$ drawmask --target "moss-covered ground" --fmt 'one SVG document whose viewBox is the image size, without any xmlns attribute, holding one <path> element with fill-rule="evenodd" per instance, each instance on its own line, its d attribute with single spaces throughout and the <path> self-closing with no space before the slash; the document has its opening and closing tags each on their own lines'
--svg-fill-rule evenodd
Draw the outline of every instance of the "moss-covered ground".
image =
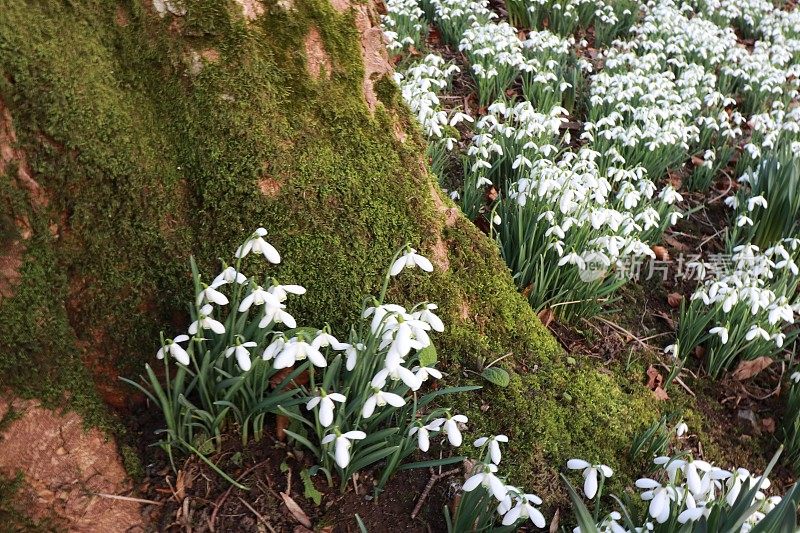
<svg viewBox="0 0 800 533">
<path fill-rule="evenodd" d="M 43 397 L 56 404 L 66 391 L 75 407 L 100 422 L 104 410 L 89 381 L 116 382 L 116 374 L 134 374 L 154 354 L 160 329 L 173 332 L 185 325 L 184 312 L 190 287 L 188 256 L 193 253 L 206 273 L 219 269 L 218 257 L 229 257 L 239 240 L 262 224 L 285 260 L 271 275 L 307 287 L 307 295 L 292 302 L 292 312 L 306 324 L 329 322 L 337 333 L 357 314 L 363 295 L 376 291 L 387 262 L 397 248 L 407 241 L 429 256 L 443 243 L 450 266 L 429 276 L 404 274 L 389 296 L 406 301 L 428 300 L 439 303 L 448 331 L 437 340 L 439 355 L 452 379 L 459 380 L 480 360 L 514 354 L 502 361 L 514 374 L 509 388 L 493 387 L 455 401 L 470 418 L 471 434 L 506 433 L 513 439 L 507 459 L 512 479 L 547 496 L 560 492 L 554 472 L 571 456 L 610 462 L 624 457 L 632 434 L 659 416 L 638 376 L 607 371 L 588 362 L 571 365 L 515 288 L 494 244 L 462 217 L 449 227 L 431 194 L 434 181 L 419 158 L 423 150 L 416 131 L 402 144 L 393 133 L 392 121 L 407 115 L 385 79 L 377 85 L 383 103 L 371 113 L 362 96 L 363 65 L 352 13 L 337 13 L 325 0 L 295 0 L 290 12 L 269 1 L 266 15 L 248 23 L 234 1 L 188 0 L 186 17 L 159 17 L 142 2 L 0 0 L 0 98 L 9 108 L 19 140 L 36 179 L 49 192 L 48 208 L 33 209 L 6 168 L 0 201 L 30 218 L 34 227 L 15 297 L 0 302 L 0 383 L 23 395 Z M 332 65 L 331 78 L 311 79 L 306 72 L 303 41 L 310 27 L 317 27 Z M 248 271 L 262 267 L 256 258 Z"/>
</svg>

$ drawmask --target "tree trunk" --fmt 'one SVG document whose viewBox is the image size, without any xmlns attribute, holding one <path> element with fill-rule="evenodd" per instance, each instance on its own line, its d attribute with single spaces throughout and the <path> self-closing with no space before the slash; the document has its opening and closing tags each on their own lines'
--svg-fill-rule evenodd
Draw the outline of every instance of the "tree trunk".
<svg viewBox="0 0 800 533">
<path fill-rule="evenodd" d="M 342 329 L 356 316 L 364 295 L 377 292 L 385 266 L 398 246 L 408 242 L 434 261 L 434 275 L 401 277 L 390 297 L 402 301 L 438 302 L 448 331 L 435 340 L 444 367 L 456 380 L 483 361 L 513 354 L 502 363 L 513 372 L 511 386 L 458 400 L 475 432 L 508 433 L 514 443 L 509 458 L 515 481 L 546 493 L 554 491 L 558 463 L 583 447 L 589 455 L 620 454 L 631 431 L 649 417 L 646 390 L 626 394 L 613 376 L 563 364 L 561 350 L 517 292 L 494 244 L 466 219 L 442 193 L 426 167 L 423 140 L 394 85 L 373 6 L 344 0 L 185 0 L 126 0 L 111 8 L 109 1 L 0 1 L 0 320 L 0 384 L 18 397 L 39 398 L 49 407 L 65 401 L 91 425 L 122 431 L 113 414 L 132 410 L 133 392 L 117 382 L 118 375 L 135 375 L 155 354 L 161 329 L 171 334 L 185 327 L 191 282 L 187 259 L 193 254 L 204 272 L 215 271 L 243 237 L 262 224 L 284 259 L 270 274 L 309 289 L 293 309 L 305 324 Z"/>
</svg>

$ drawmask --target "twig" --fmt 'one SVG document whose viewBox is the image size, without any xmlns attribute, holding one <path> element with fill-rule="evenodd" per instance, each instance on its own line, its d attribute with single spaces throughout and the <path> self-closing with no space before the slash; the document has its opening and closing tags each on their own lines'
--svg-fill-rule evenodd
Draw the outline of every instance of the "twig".
<svg viewBox="0 0 800 533">
<path fill-rule="evenodd" d="M 251 511 L 257 518 L 259 522 L 266 526 L 268 530 L 272 533 L 276 533 L 274 529 L 269 522 L 248 503 L 242 497 L 237 497 L 241 503 Z"/>
<path fill-rule="evenodd" d="M 605 323 L 615 329 L 621 332 L 626 334 L 630 339 L 635 340 L 639 344 L 646 350 L 648 349 L 648 345 L 635 335 L 621 326 L 615 323 L 603 318 L 600 316 L 596 316 L 595 318 Z"/>
<path fill-rule="evenodd" d="M 726 190 L 717 196 L 713 198 L 706 203 L 711 204 L 716 202 L 724 197 L 729 193 L 733 186 L 733 181 L 730 175 L 722 169 L 721 173 L 728 179 L 728 186 Z"/>
<path fill-rule="evenodd" d="M 146 499 L 124 496 L 120 495 L 100 493 L 96 493 L 93 495 L 100 497 L 111 499 L 127 501 L 146 504 L 151 504 L 160 506 L 164 504 L 162 502 Z"/>
<path fill-rule="evenodd" d="M 219 498 L 215 504 L 215 508 L 208 521 L 209 525 L 209 529 L 213 532 L 215 531 L 215 526 L 214 526 L 217 514 L 222 505 L 228 497 L 234 487 L 232 484 L 220 498 Z M 252 466 L 246 470 L 237 478 L 237 482 L 257 468 L 270 461 L 267 459 Z"/>
<path fill-rule="evenodd" d="M 435 483 L 444 478 L 457 473 L 462 469 L 458 467 L 439 474 L 432 475 L 428 482 L 411 514 L 411 518 L 412 520 L 416 518 Z"/>
<path fill-rule="evenodd" d="M 688 393 L 693 397 L 696 397 L 696 394 L 681 380 L 680 376 L 675 376 L 674 381 L 678 384 Z M 669 372 L 672 370 L 668 366 L 662 363 L 657 364 L 666 370 L 665 371 Z"/>
</svg>

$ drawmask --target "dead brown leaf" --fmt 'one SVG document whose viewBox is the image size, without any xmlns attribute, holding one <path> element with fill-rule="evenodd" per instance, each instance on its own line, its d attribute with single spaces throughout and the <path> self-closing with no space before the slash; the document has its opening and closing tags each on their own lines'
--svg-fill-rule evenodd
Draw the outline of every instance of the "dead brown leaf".
<svg viewBox="0 0 800 533">
<path fill-rule="evenodd" d="M 549 327 L 554 318 L 554 313 L 551 308 L 546 308 L 541 310 L 538 314 L 539 319 L 545 327 Z"/>
<path fill-rule="evenodd" d="M 560 519 L 560 510 L 556 508 L 556 511 L 552 518 L 551 523 L 549 527 L 549 533 L 556 533 L 559 531 Z"/>
<path fill-rule="evenodd" d="M 660 388 L 663 383 L 663 377 L 660 373 L 654 366 L 650 365 L 647 370 L 646 374 L 648 378 L 647 387 L 652 390 L 655 390 L 656 388 Z"/>
<path fill-rule="evenodd" d="M 659 386 L 655 389 L 653 391 L 654 396 L 659 400 L 664 401 L 669 400 L 669 397 L 666 392 L 663 388 Z"/>
<path fill-rule="evenodd" d="M 705 160 L 701 157 L 694 155 L 690 158 L 692 163 L 695 167 L 701 167 L 705 162 Z"/>
<path fill-rule="evenodd" d="M 493 186 L 492 186 L 487 190 L 486 194 L 486 198 L 488 202 L 494 202 L 498 197 L 498 193 L 497 189 Z"/>
<path fill-rule="evenodd" d="M 670 307 L 675 308 L 679 307 L 683 299 L 683 295 L 676 293 L 670 293 L 667 297 L 667 302 Z"/>
<path fill-rule="evenodd" d="M 764 429 L 767 433 L 773 434 L 776 429 L 776 424 L 774 418 L 769 417 L 768 418 L 764 418 L 761 422 Z"/>
<path fill-rule="evenodd" d="M 756 375 L 771 365 L 773 361 L 769 356 L 762 356 L 755 359 L 746 361 L 741 361 L 733 373 L 732 376 L 735 380 L 742 381 L 750 378 Z"/>
<path fill-rule="evenodd" d="M 690 250 L 688 246 L 674 237 L 670 235 L 664 235 L 663 240 L 668 244 L 674 248 L 679 251 L 685 251 Z"/>
<path fill-rule="evenodd" d="M 655 258 L 660 261 L 668 261 L 670 257 L 668 251 L 665 247 L 657 245 L 653 245 L 651 248 L 655 255 Z"/>
<path fill-rule="evenodd" d="M 285 431 L 289 426 L 290 422 L 288 417 L 281 414 L 276 414 L 276 437 L 280 442 L 284 442 L 286 439 L 286 435 Z"/>
<path fill-rule="evenodd" d="M 300 507 L 288 494 L 281 492 L 280 494 L 287 508 L 295 520 L 305 527 L 307 528 L 311 528 L 312 524 L 310 519 Z"/>
</svg>

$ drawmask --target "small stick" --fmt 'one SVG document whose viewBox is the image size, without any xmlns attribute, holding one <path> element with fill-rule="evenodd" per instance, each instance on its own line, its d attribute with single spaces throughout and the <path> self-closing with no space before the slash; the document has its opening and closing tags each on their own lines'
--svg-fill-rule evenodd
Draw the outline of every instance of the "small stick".
<svg viewBox="0 0 800 533">
<path fill-rule="evenodd" d="M 248 503 L 242 497 L 237 497 L 241 503 L 247 507 L 257 518 L 271 533 L 276 533 L 274 529 L 269 522 Z"/>
<path fill-rule="evenodd" d="M 147 504 L 151 504 L 160 506 L 164 504 L 162 502 L 146 499 L 124 496 L 120 495 L 100 493 L 96 493 L 93 495 L 100 497 L 111 499 L 140 503 Z"/>
<path fill-rule="evenodd" d="M 419 500 L 411 514 L 411 520 L 415 519 L 421 509 L 424 502 L 427 498 L 435 483 L 444 478 L 457 473 L 462 469 L 458 467 L 443 473 L 432 475 L 421 495 Z"/>
<path fill-rule="evenodd" d="M 209 520 L 209 528 L 212 532 L 216 530 L 214 526 L 217 514 L 222 505 L 229 495 L 234 487 L 232 484 L 223 495 L 219 498 L 215 504 L 215 508 Z M 265 463 L 269 462 L 269 458 L 250 467 L 237 478 L 237 482 L 242 479 L 251 472 Z"/>
</svg>

